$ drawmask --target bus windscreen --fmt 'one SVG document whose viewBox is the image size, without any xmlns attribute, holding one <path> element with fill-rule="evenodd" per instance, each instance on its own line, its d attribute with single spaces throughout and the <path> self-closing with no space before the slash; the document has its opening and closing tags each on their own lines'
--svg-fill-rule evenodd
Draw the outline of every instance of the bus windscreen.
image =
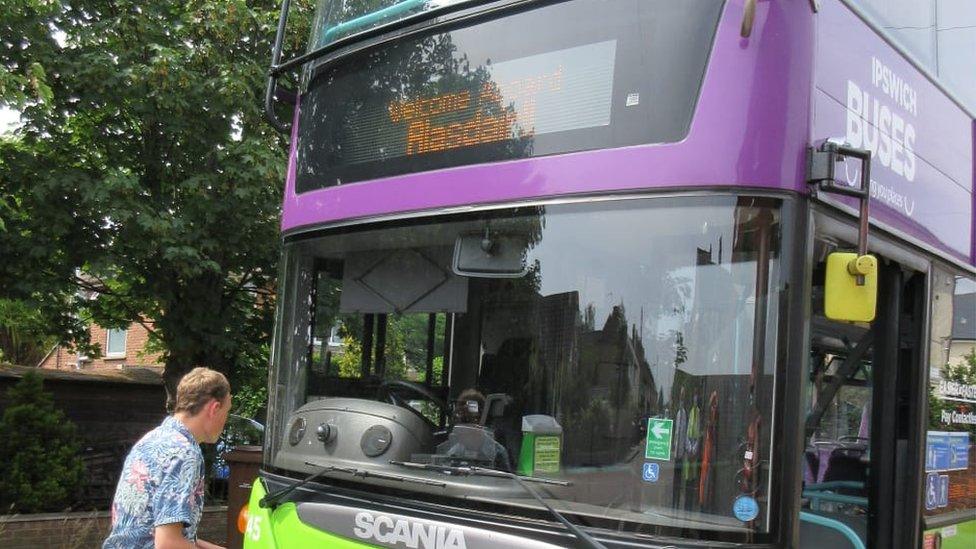
<svg viewBox="0 0 976 549">
<path fill-rule="evenodd" d="M 387 44 L 311 68 L 307 88 L 300 103 L 296 189 L 300 192 L 348 183 L 448 167 L 621 146 L 680 141 L 687 133 L 722 3 L 708 0 L 677 4 L 663 1 L 602 2 L 594 0 L 576 0 L 549 5 L 464 27 Z"/>
</svg>

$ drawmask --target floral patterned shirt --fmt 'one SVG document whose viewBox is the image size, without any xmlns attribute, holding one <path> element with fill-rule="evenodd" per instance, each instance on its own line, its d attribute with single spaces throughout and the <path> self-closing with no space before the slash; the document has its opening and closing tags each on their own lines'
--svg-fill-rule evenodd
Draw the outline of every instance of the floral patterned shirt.
<svg viewBox="0 0 976 549">
<path fill-rule="evenodd" d="M 127 548 L 150 549 L 154 547 L 154 530 L 156 526 L 182 522 L 184 537 L 195 542 L 197 527 L 202 513 L 204 497 L 204 461 L 200 447 L 187 427 L 177 418 L 170 416 L 136 443 L 125 460 L 112 505 L 112 530 L 103 545 L 103 549 Z"/>
</svg>

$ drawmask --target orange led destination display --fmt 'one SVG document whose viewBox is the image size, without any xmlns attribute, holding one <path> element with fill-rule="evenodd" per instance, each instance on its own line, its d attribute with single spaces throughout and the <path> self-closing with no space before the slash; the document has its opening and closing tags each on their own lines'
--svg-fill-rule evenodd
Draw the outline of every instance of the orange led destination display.
<svg viewBox="0 0 976 549">
<path fill-rule="evenodd" d="M 491 83 L 484 83 L 473 99 L 469 91 L 446 94 L 405 102 L 391 102 L 388 107 L 390 122 L 407 124 L 406 155 L 427 153 L 508 140 L 530 137 L 535 133 L 535 107 L 538 94 L 543 91 L 561 91 L 563 70 L 560 65 L 552 74 L 530 77 L 498 85 Z M 438 122 L 453 113 L 458 113 L 465 118 L 459 121 Z"/>
<path fill-rule="evenodd" d="M 406 86 L 399 96 L 379 103 L 364 102 L 348 120 L 337 144 L 347 164 L 430 154 L 488 145 L 529 147 L 539 135 L 609 125 L 616 41 L 605 41 L 483 65 L 445 76 L 433 77 L 419 86 L 423 91 L 419 93 Z"/>
</svg>

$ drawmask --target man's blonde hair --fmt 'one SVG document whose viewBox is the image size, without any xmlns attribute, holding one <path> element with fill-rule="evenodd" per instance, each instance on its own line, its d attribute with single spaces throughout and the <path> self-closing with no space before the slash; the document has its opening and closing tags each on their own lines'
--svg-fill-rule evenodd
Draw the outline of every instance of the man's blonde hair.
<svg viewBox="0 0 976 549">
<path fill-rule="evenodd" d="M 192 416 L 200 412 L 203 407 L 212 399 L 222 402 L 230 392 L 230 386 L 228 381 L 222 373 L 203 367 L 198 367 L 185 374 L 178 384 L 174 412 L 185 412 Z"/>
</svg>

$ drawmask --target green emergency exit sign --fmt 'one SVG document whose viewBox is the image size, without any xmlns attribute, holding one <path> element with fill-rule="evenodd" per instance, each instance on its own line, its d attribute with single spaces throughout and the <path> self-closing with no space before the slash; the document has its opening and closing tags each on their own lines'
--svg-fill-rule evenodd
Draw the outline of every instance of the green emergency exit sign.
<svg viewBox="0 0 976 549">
<path fill-rule="evenodd" d="M 646 439 L 645 458 L 666 461 L 670 461 L 671 455 L 672 432 L 673 428 L 673 419 L 651 418 L 648 421 Z"/>
</svg>

